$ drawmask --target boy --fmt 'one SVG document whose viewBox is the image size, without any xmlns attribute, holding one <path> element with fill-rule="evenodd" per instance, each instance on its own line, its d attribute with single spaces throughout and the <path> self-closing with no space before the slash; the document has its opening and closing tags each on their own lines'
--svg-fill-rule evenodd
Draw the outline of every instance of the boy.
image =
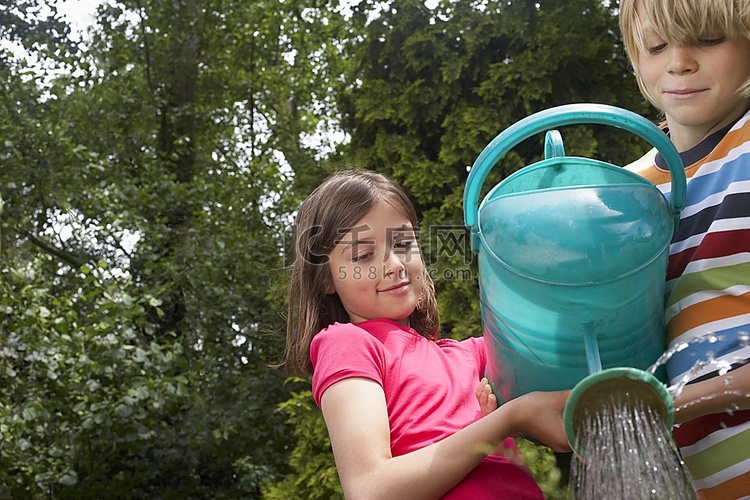
<svg viewBox="0 0 750 500">
<path fill-rule="evenodd" d="M 665 320 L 670 347 L 691 343 L 671 358 L 666 367 L 672 385 L 688 377 L 691 381 L 677 398 L 674 435 L 693 478 L 693 485 L 702 498 L 750 498 L 750 329 L 750 111 L 750 0 L 620 0 L 620 23 L 626 48 L 642 93 L 665 115 L 664 127 L 682 157 L 688 181 L 686 206 L 671 246 L 667 275 Z M 638 162 L 640 174 L 654 182 L 668 196 L 670 175 L 660 155 L 650 155 Z M 711 360 L 700 370 L 691 370 L 699 360 Z"/>
</svg>

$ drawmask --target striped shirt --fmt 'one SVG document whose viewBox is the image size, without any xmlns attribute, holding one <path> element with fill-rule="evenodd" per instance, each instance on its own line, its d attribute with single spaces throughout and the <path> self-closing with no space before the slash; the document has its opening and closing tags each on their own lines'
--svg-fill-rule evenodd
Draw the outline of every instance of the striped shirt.
<svg viewBox="0 0 750 500">
<path fill-rule="evenodd" d="M 669 348 L 683 347 L 666 364 L 671 384 L 687 379 L 694 383 L 744 365 L 750 358 L 750 196 L 750 110 L 739 121 L 712 135 L 693 148 L 681 154 L 688 180 L 686 202 L 677 231 L 671 243 L 667 274 L 665 323 Z M 750 498 L 750 410 L 734 411 L 700 417 L 676 427 L 674 435 L 693 478 L 694 487 L 705 498 L 729 499 Z M 639 173 L 653 182 L 669 197 L 670 176 L 662 157 L 657 154 L 653 162 Z M 709 361 L 702 367 L 700 361 Z"/>
</svg>

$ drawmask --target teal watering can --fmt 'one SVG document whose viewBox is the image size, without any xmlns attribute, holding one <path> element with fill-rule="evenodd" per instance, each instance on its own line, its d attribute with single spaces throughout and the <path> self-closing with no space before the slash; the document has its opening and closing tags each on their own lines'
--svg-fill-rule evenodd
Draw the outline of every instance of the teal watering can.
<svg viewBox="0 0 750 500">
<path fill-rule="evenodd" d="M 588 376 L 594 376 L 571 394 L 569 404 L 591 399 L 580 395 L 598 380 L 611 385 L 647 384 L 664 404 L 669 426 L 672 418 L 671 402 L 661 381 L 645 371 L 663 352 L 665 345 L 663 297 L 669 244 L 684 206 L 686 181 L 681 158 L 665 134 L 645 118 L 621 108 L 594 104 L 572 104 L 541 111 L 510 126 L 491 141 L 473 164 L 464 191 L 464 218 L 471 235 L 471 248 L 478 256 L 480 300 L 484 335 L 488 353 L 487 374 L 500 404 L 530 391 L 573 389 Z M 656 147 L 666 161 L 671 173 L 671 194 L 668 200 L 652 183 L 625 169 L 599 160 L 567 156 L 557 127 L 577 124 L 598 124 L 612 126 L 635 134 Z M 520 142 L 545 131 L 545 158 L 512 174 L 493 188 L 478 205 L 479 195 L 488 173 L 501 158 Z M 574 408 L 566 409 L 566 427 L 572 444 Z"/>
</svg>

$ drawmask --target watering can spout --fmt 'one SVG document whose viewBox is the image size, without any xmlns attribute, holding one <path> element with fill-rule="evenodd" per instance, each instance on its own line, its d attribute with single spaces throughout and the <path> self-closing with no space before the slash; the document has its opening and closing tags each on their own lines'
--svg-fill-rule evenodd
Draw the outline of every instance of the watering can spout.
<svg viewBox="0 0 750 500">
<path fill-rule="evenodd" d="M 563 419 L 567 438 L 571 446 L 578 455 L 582 457 L 583 453 L 578 443 L 578 436 L 583 431 L 590 431 L 587 419 L 603 415 L 613 415 L 612 411 L 607 412 L 603 411 L 609 404 L 610 409 L 621 408 L 630 408 L 636 411 L 647 409 L 663 422 L 666 429 L 672 428 L 674 414 L 673 400 L 665 385 L 649 372 L 634 367 L 620 367 L 603 370 L 594 324 L 590 321 L 584 321 L 582 327 L 587 365 L 589 375 L 576 384 L 573 388 L 564 409 Z"/>
<path fill-rule="evenodd" d="M 588 370 L 589 374 L 600 372 L 602 369 L 601 356 L 600 356 L 598 343 L 596 337 L 596 333 L 592 321 L 584 321 L 582 327 L 584 340 L 584 344 Z"/>
<path fill-rule="evenodd" d="M 661 421 L 668 432 L 674 422 L 674 404 L 673 399 L 666 386 L 648 371 L 630 367 L 616 367 L 594 373 L 583 379 L 572 389 L 563 412 L 563 421 L 567 438 L 572 448 L 579 456 L 584 455 L 579 445 L 578 435 L 587 430 L 587 421 L 597 415 L 608 414 L 604 409 L 616 406 L 634 409 L 648 409 Z"/>
</svg>

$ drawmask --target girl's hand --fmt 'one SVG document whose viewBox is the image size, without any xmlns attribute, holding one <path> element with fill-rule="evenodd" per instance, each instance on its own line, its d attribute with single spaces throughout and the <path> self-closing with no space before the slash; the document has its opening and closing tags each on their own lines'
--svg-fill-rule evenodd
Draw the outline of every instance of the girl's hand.
<svg viewBox="0 0 750 500">
<path fill-rule="evenodd" d="M 476 390 L 476 395 L 481 411 L 482 418 L 488 415 L 498 408 L 498 402 L 496 397 L 494 394 L 487 378 L 483 378 Z M 490 452 L 489 455 L 505 456 L 514 455 L 501 443 Z M 514 457 L 519 459 L 519 465 L 526 467 L 521 457 Z"/>
<path fill-rule="evenodd" d="M 497 398 L 493 393 L 492 388 L 487 378 L 483 378 L 476 390 L 476 395 L 481 411 L 482 418 L 498 408 Z"/>
<path fill-rule="evenodd" d="M 513 404 L 518 432 L 525 434 L 544 444 L 556 452 L 567 452 L 572 451 L 565 432 L 563 420 L 563 411 L 569 395 L 570 391 L 541 392 L 532 392 L 521 396 L 504 405 L 509 405 Z"/>
<path fill-rule="evenodd" d="M 522 413 L 519 423 L 520 433 L 531 437 L 558 452 L 567 452 L 571 450 L 565 433 L 562 415 L 570 391 L 557 391 L 555 392 L 533 392 L 519 397 L 511 406 L 515 408 Z M 483 418 L 498 408 L 498 403 L 487 378 L 483 378 L 476 390 L 476 395 Z M 492 454 L 499 454 L 500 445 Z"/>
</svg>

